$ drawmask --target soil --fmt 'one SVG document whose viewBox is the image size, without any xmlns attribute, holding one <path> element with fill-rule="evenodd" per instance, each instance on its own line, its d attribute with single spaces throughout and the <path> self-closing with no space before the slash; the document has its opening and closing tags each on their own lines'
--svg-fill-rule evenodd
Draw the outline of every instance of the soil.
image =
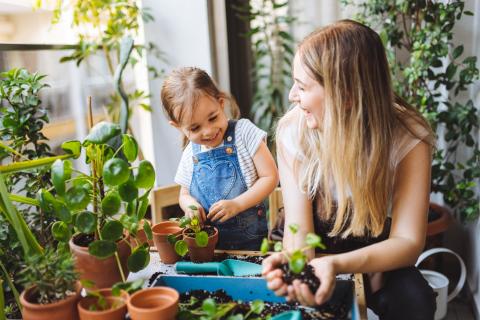
<svg viewBox="0 0 480 320">
<path fill-rule="evenodd" d="M 297 303 L 282 304 L 265 302 L 265 307 L 261 314 L 259 315 L 261 319 L 265 319 L 269 315 L 273 316 L 286 311 L 295 310 L 299 310 L 302 314 L 302 318 L 305 320 L 322 319 L 320 320 L 336 319 L 338 320 L 349 319 L 350 303 L 344 303 L 340 308 L 338 304 L 334 309 L 331 304 L 325 304 L 318 308 L 303 308 Z M 208 298 L 214 299 L 217 304 L 232 302 L 232 298 L 226 294 L 224 290 L 219 290 L 212 293 L 204 290 L 195 290 L 180 295 L 180 310 L 192 310 L 201 307 L 202 302 Z M 224 316 L 219 319 L 226 319 L 230 316 L 237 314 L 246 315 L 250 309 L 250 304 L 246 302 L 237 301 L 237 305 Z M 196 319 L 181 313 L 178 317 L 179 320 Z M 191 303 L 190 302 L 191 297 L 194 297 L 198 300 L 192 305 L 187 307 L 185 304 Z"/>
<path fill-rule="evenodd" d="M 92 234 L 80 234 L 76 236 L 73 239 L 74 244 L 75 244 L 82 247 L 88 247 L 90 243 L 94 241 L 95 239 L 94 235 Z"/>
<path fill-rule="evenodd" d="M 161 275 L 165 273 L 163 272 L 156 272 L 152 274 L 148 281 L 148 286 L 146 287 L 151 287 L 153 283 L 159 275 Z"/>
<path fill-rule="evenodd" d="M 249 262 L 258 264 L 262 264 L 262 261 L 267 257 L 265 256 L 254 256 L 236 255 L 232 255 L 225 253 L 215 253 L 212 262 L 220 262 L 226 259 L 234 259 Z M 189 261 L 191 260 L 188 254 L 188 252 L 182 259 L 182 261 Z"/>
<path fill-rule="evenodd" d="M 209 237 L 213 235 L 214 235 L 215 231 L 213 226 L 209 225 L 205 225 L 202 229 L 201 231 L 205 231 L 208 235 Z M 195 232 L 192 231 L 194 230 L 188 229 L 187 229 L 185 233 L 185 235 L 189 236 L 194 238 L 195 236 Z"/>
<path fill-rule="evenodd" d="M 283 279 L 285 283 L 290 284 L 295 280 L 298 279 L 309 286 L 311 292 L 314 294 L 317 290 L 320 284 L 319 279 L 315 276 L 313 267 L 311 265 L 307 265 L 301 273 L 297 274 L 293 273 L 289 268 L 288 264 L 283 264 L 280 269 L 283 271 Z"/>
</svg>

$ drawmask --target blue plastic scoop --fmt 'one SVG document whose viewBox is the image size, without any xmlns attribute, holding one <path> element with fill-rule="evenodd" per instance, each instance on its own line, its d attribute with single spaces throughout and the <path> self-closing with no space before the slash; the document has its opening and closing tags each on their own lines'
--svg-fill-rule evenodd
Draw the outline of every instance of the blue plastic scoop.
<svg viewBox="0 0 480 320">
<path fill-rule="evenodd" d="M 221 262 L 217 262 L 197 263 L 180 261 L 175 264 L 175 268 L 177 272 L 182 273 L 192 274 L 201 273 L 217 273 L 218 275 L 231 276 L 249 276 L 260 275 L 262 271 L 262 266 L 258 264 L 253 263 L 234 259 L 227 259 Z"/>
<path fill-rule="evenodd" d="M 272 317 L 271 320 L 302 320 L 303 318 L 300 311 L 287 311 Z"/>
</svg>

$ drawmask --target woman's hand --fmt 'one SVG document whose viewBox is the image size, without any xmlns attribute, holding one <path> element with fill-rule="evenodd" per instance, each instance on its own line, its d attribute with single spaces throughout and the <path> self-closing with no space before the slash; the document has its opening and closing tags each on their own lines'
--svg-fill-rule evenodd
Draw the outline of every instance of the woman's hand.
<svg viewBox="0 0 480 320">
<path fill-rule="evenodd" d="M 314 269 L 315 274 L 320 281 L 320 286 L 314 295 L 312 293 L 307 285 L 296 279 L 287 289 L 289 300 L 296 300 L 303 305 L 310 306 L 320 305 L 326 302 L 331 296 L 334 290 L 336 282 L 336 271 L 333 256 L 324 256 L 326 257 L 316 258 L 311 261 L 310 264 Z"/>
<path fill-rule="evenodd" d="M 234 200 L 220 200 L 212 205 L 209 211 L 207 218 L 214 222 L 218 220 L 222 223 L 237 215 L 241 209 L 238 203 Z"/>
<path fill-rule="evenodd" d="M 280 265 L 287 262 L 287 261 L 284 255 L 280 253 L 275 253 L 263 260 L 262 265 L 262 276 L 267 280 L 267 286 L 270 290 L 274 291 L 277 296 L 283 296 L 287 294 L 287 284 L 284 282 L 282 277 L 283 273 L 281 269 L 279 269 Z"/>
</svg>

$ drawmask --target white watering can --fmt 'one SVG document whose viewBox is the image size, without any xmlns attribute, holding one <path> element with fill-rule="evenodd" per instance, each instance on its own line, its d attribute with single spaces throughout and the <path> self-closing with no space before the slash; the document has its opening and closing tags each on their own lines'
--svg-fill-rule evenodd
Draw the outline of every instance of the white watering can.
<svg viewBox="0 0 480 320">
<path fill-rule="evenodd" d="M 437 294 L 436 301 L 436 311 L 434 317 L 435 320 L 441 319 L 445 317 L 447 312 L 447 306 L 448 302 L 455 298 L 459 293 L 463 287 L 466 279 L 466 268 L 463 260 L 458 254 L 447 248 L 434 248 L 426 251 L 421 254 L 418 259 L 415 266 L 417 266 L 428 257 L 434 254 L 441 253 L 449 253 L 455 256 L 459 261 L 461 269 L 461 273 L 457 284 L 454 290 L 449 295 L 448 292 L 449 279 L 444 275 L 438 272 L 429 270 L 420 270 L 420 271 L 429 284 Z"/>
</svg>

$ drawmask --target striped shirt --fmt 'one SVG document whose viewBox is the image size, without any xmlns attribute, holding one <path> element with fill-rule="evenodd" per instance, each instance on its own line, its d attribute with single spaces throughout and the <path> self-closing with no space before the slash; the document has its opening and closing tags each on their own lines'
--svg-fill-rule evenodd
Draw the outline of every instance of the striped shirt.
<svg viewBox="0 0 480 320">
<path fill-rule="evenodd" d="M 248 119 L 241 119 L 237 121 L 235 129 L 235 146 L 237 150 L 237 155 L 241 171 L 248 189 L 255 183 L 258 178 L 258 174 L 253 161 L 253 158 L 259 147 L 262 141 L 266 142 L 267 133 L 257 127 Z M 189 189 L 191 183 L 193 172 L 192 147 L 191 141 L 184 150 L 175 176 L 174 181 L 178 184 Z M 202 146 L 202 151 L 206 150 Z M 218 147 L 223 146 L 223 143 Z"/>
</svg>

